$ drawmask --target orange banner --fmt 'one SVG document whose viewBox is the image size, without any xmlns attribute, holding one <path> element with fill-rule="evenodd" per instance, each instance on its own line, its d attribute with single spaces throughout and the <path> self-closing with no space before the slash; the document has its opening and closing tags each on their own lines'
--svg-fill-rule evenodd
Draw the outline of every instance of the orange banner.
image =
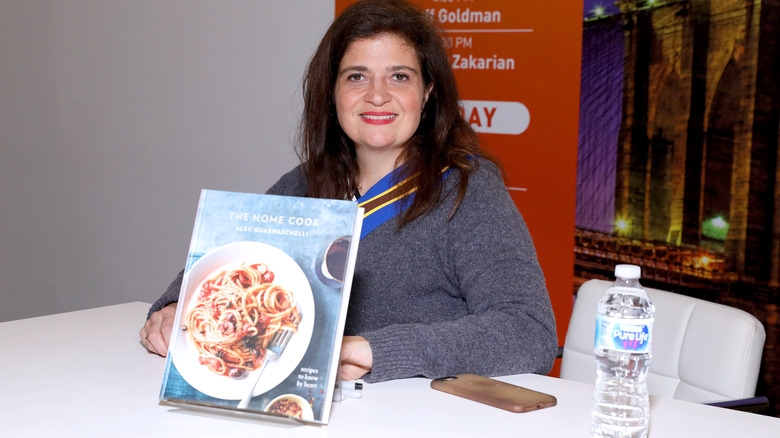
<svg viewBox="0 0 780 438">
<path fill-rule="evenodd" d="M 558 323 L 559 346 L 563 344 L 572 307 L 574 272 L 574 237 L 582 15 L 583 2 L 556 2 L 545 0 L 412 0 L 441 22 L 447 31 L 444 38 L 449 49 L 461 96 L 464 116 L 479 133 L 486 148 L 499 156 L 505 166 L 510 193 L 529 226 L 545 276 Z M 355 0 L 336 0 L 336 14 Z"/>
</svg>

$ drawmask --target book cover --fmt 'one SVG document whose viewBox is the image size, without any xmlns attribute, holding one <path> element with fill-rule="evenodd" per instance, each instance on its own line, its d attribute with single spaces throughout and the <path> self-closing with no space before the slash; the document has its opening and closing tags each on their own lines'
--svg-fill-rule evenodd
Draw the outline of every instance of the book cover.
<svg viewBox="0 0 780 438">
<path fill-rule="evenodd" d="M 362 210 L 356 202 L 202 190 L 188 255 L 160 397 L 165 402 L 193 407 L 219 408 L 227 411 L 253 413 L 323 424 L 328 422 L 336 377 L 347 306 L 362 222 Z"/>
</svg>

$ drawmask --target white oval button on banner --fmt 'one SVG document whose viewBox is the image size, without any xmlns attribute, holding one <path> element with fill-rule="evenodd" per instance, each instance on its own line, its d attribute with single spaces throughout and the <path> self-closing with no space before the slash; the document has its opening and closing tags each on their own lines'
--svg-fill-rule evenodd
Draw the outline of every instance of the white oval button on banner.
<svg viewBox="0 0 780 438">
<path fill-rule="evenodd" d="M 519 102 L 489 101 L 463 100 L 460 103 L 464 118 L 467 120 L 475 131 L 481 133 L 515 135 L 523 133 L 528 128 L 530 121 L 530 113 L 527 107 L 523 104 Z"/>
</svg>

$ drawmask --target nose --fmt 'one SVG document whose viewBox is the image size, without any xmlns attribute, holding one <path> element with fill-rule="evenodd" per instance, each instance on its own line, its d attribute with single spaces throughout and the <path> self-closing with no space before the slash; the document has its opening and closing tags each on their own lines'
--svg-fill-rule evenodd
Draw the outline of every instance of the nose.
<svg viewBox="0 0 780 438">
<path fill-rule="evenodd" d="M 365 96 L 365 100 L 376 106 L 380 106 L 386 103 L 390 100 L 390 95 L 388 91 L 387 84 L 383 81 L 372 81 L 368 88 Z"/>
</svg>

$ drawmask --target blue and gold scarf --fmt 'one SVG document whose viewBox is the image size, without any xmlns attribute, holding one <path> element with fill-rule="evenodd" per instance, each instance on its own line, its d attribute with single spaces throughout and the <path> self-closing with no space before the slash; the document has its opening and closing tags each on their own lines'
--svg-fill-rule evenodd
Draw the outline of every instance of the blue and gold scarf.
<svg viewBox="0 0 780 438">
<path fill-rule="evenodd" d="M 360 238 L 363 238 L 376 228 L 406 210 L 414 200 L 414 194 L 417 189 L 413 184 L 411 176 L 397 182 L 403 171 L 403 165 L 388 174 L 379 181 L 357 200 L 360 207 L 364 208 L 363 224 Z M 451 169 L 445 168 L 441 177 L 446 178 Z"/>
<path fill-rule="evenodd" d="M 392 171 L 375 184 L 357 200 L 360 207 L 364 208 L 364 214 L 361 232 L 361 239 L 367 235 L 376 228 L 404 211 L 411 204 L 416 187 L 411 184 L 411 176 L 398 182 L 394 183 L 403 170 L 403 166 Z"/>
</svg>

